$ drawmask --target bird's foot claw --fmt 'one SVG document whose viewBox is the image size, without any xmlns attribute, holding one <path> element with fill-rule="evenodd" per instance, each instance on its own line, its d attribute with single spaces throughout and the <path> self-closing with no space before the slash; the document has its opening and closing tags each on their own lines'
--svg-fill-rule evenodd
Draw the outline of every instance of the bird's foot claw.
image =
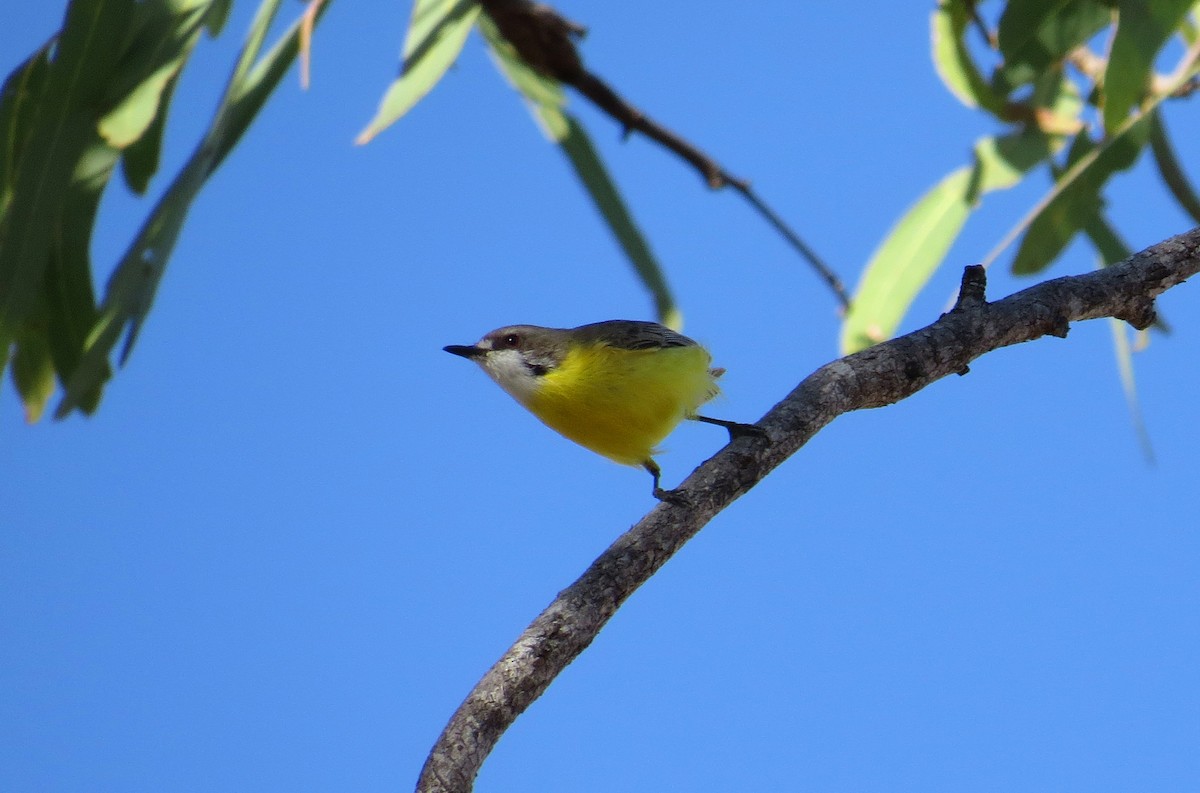
<svg viewBox="0 0 1200 793">
<path fill-rule="evenodd" d="M 726 427 L 732 440 L 742 437 L 753 437 L 765 439 L 769 438 L 768 433 L 762 428 L 756 425 L 736 423 L 738 424 L 731 424 Z"/>
<path fill-rule="evenodd" d="M 653 496 L 658 500 L 675 505 L 684 505 L 688 500 L 686 493 L 679 489 L 666 490 L 656 486 L 653 491 Z"/>
</svg>

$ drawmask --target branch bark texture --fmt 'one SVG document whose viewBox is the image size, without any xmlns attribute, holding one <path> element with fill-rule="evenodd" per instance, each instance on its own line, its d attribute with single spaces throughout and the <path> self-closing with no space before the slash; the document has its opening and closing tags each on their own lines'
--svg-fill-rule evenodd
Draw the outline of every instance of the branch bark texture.
<svg viewBox="0 0 1200 793">
<path fill-rule="evenodd" d="M 448 723 L 429 755 L 416 787 L 419 793 L 464 793 L 470 790 L 481 765 L 502 734 L 570 662 L 588 646 L 619 606 L 712 518 L 799 449 L 834 418 L 846 412 L 896 403 L 949 374 L 966 374 L 971 361 L 991 351 L 1048 335 L 1066 337 L 1071 322 L 1113 316 L 1143 330 L 1154 321 L 1154 298 L 1200 271 L 1200 232 L 1199 228 L 1160 243 L 1102 271 L 1050 280 L 993 303 L 985 302 L 983 268 L 967 267 L 958 306 L 927 327 L 823 366 L 804 380 L 759 422 L 768 438 L 739 437 L 698 468 L 680 487 L 681 502 L 660 504 L 605 551 L 578 580 L 562 592 L 476 685 Z"/>
</svg>

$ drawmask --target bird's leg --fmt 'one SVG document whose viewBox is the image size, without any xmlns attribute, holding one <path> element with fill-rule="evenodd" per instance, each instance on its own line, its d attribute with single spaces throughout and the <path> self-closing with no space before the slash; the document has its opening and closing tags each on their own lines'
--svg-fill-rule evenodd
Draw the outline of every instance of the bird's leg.
<svg viewBox="0 0 1200 793">
<path fill-rule="evenodd" d="M 730 440 L 746 436 L 764 438 L 768 437 L 767 433 L 761 428 L 755 425 L 735 422 L 696 415 L 692 415 L 689 419 L 723 427 L 729 432 Z"/>
<path fill-rule="evenodd" d="M 655 498 L 659 500 L 671 503 L 681 503 L 683 499 L 681 494 L 676 490 L 665 490 L 660 487 L 660 482 L 661 470 L 657 464 L 653 459 L 649 458 L 641 464 L 653 477 L 653 488 L 652 493 Z"/>
<path fill-rule="evenodd" d="M 641 464 L 651 475 L 653 479 L 652 493 L 654 497 L 662 500 L 669 493 L 660 487 L 661 470 L 657 463 L 651 458 L 648 458 Z"/>
</svg>

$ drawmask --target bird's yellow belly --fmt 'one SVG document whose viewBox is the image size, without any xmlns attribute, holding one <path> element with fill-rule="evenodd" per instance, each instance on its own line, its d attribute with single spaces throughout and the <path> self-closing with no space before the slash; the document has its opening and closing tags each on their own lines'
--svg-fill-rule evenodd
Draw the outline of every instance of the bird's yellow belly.
<svg viewBox="0 0 1200 793">
<path fill-rule="evenodd" d="M 577 443 L 622 464 L 640 465 L 650 459 L 655 447 L 684 419 L 719 392 L 709 368 L 710 355 L 699 346 L 630 350 L 599 346 L 571 352 L 559 367 L 545 376 L 539 390 L 527 401 L 526 407 L 548 426 Z"/>
</svg>

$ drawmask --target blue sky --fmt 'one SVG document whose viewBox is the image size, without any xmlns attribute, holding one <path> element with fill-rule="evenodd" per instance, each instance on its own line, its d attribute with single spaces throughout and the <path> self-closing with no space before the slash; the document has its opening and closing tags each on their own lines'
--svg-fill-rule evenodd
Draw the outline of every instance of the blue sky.
<svg viewBox="0 0 1200 793">
<path fill-rule="evenodd" d="M 456 68 L 413 114 L 365 148 L 352 146 L 394 72 L 408 4 L 335 4 L 317 34 L 313 89 L 289 81 L 197 202 L 138 346 L 94 417 L 26 427 L 9 383 L 0 392 L 5 529 L 0 536 L 0 789 L 18 791 L 378 791 L 410 788 L 433 740 L 468 690 L 533 617 L 653 503 L 645 472 L 615 465 L 547 431 L 470 365 L 440 350 L 511 322 L 566 326 L 612 318 L 650 318 L 651 305 L 570 173 L 472 37 Z M 1143 461 L 1121 396 L 1106 322 L 1078 324 L 1069 336 L 1001 350 L 899 405 L 843 417 L 706 528 L 619 612 L 594 643 L 504 737 L 480 774 L 478 790 L 1186 791 L 1200 779 L 1200 539 L 1195 512 L 1198 301 L 1186 285 L 1159 302 L 1175 331 L 1137 356 L 1138 385 L 1158 464 Z M 967 158 L 972 140 L 993 130 L 946 94 L 929 66 L 927 6 L 759 3 L 749 12 L 668 1 L 639 6 L 636 17 L 609 3 L 577 2 L 562 9 L 591 28 L 584 52 L 592 67 L 649 112 L 749 179 L 852 284 L 878 241 L 911 200 Z M 809 372 L 837 356 L 834 302 L 794 255 L 732 195 L 709 193 L 686 167 L 573 100 L 673 281 L 691 334 L 728 370 L 714 416 L 754 421 Z M 203 43 L 181 86 L 169 128 L 166 169 L 178 168 L 212 109 L 253 8 L 239 1 L 223 39 Z M 933 321 L 951 293 L 962 265 L 978 260 L 1046 187 L 1044 177 L 989 199 L 905 323 L 908 330 Z M 1135 250 L 1191 227 L 1145 163 L 1116 182 L 1109 208 Z M 60 3 L 20 3 L 0 28 L 0 65 L 5 73 L 58 26 Z M 147 208 L 115 190 L 104 204 L 94 251 L 101 273 L 119 256 Z M 683 426 L 659 459 L 670 487 L 725 443 L 719 428 Z M 1190 172 L 1200 174 L 1194 102 L 1170 106 L 1167 118 Z M 1090 271 L 1092 252 L 1075 245 L 1052 274 Z M 1027 285 L 994 269 L 993 298 Z"/>
</svg>

